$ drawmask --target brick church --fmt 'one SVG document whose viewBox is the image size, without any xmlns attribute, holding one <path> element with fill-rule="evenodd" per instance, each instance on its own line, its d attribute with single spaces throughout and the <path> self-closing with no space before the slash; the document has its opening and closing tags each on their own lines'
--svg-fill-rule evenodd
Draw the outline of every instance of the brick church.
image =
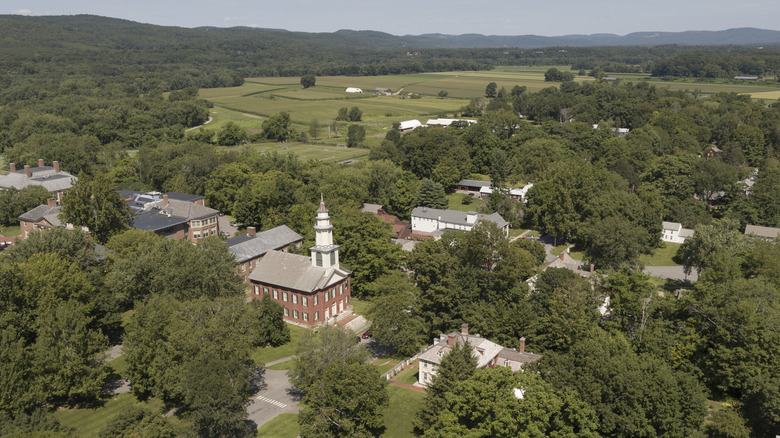
<svg viewBox="0 0 780 438">
<path fill-rule="evenodd" d="M 334 321 L 336 316 L 351 307 L 351 296 L 350 271 L 340 267 L 338 250 L 339 246 L 334 244 L 330 217 L 322 199 L 316 215 L 315 234 L 315 246 L 310 248 L 311 257 L 273 250 L 268 252 L 258 263 L 248 278 L 252 286 L 252 298 L 260 300 L 265 295 L 269 295 L 284 308 L 284 320 L 298 325 L 309 326 Z"/>
</svg>

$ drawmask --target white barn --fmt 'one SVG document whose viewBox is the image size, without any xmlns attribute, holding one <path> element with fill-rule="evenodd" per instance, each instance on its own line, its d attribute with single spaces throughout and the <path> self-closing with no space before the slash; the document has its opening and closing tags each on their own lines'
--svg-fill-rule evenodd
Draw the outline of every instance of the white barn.
<svg viewBox="0 0 780 438">
<path fill-rule="evenodd" d="M 415 119 L 413 120 L 404 121 L 400 122 L 399 130 L 403 132 L 404 131 L 409 131 L 417 128 L 423 126 L 422 123 L 418 120 Z"/>
<path fill-rule="evenodd" d="M 453 210 L 446 210 L 424 207 L 415 207 L 412 212 L 411 217 L 412 233 L 424 235 L 436 235 L 448 230 L 453 230 L 470 231 L 479 221 L 484 220 L 494 222 L 507 236 L 509 229 L 509 223 L 501 217 L 499 213 L 494 213 L 487 215 L 474 212 L 465 212 Z"/>
</svg>

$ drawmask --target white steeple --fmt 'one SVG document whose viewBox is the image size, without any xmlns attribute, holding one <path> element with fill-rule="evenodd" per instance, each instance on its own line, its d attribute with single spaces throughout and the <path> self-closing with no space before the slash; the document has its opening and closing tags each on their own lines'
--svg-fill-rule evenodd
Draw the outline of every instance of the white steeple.
<svg viewBox="0 0 780 438">
<path fill-rule="evenodd" d="M 338 246 L 333 244 L 332 227 L 330 223 L 328 211 L 324 204 L 324 200 L 321 194 L 321 200 L 320 205 L 317 211 L 315 228 L 315 246 L 310 248 L 311 254 L 312 266 L 339 269 Z"/>
</svg>

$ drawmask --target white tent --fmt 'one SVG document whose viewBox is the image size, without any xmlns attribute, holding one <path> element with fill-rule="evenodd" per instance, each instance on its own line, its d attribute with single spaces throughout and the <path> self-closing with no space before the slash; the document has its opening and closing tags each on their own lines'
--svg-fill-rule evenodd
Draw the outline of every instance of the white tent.
<svg viewBox="0 0 780 438">
<path fill-rule="evenodd" d="M 352 87 L 348 87 L 345 91 L 348 93 L 363 93 L 363 90 L 359 88 Z"/>
</svg>

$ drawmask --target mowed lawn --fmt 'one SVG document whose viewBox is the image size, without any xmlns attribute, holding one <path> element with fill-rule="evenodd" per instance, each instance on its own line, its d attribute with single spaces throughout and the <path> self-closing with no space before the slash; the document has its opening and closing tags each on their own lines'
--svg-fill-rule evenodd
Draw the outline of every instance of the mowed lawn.
<svg viewBox="0 0 780 438">
<path fill-rule="evenodd" d="M 297 414 L 281 414 L 265 424 L 258 429 L 256 437 L 269 438 L 294 438 L 299 435 L 298 416 Z"/>
<path fill-rule="evenodd" d="M 681 244 L 666 242 L 664 242 L 664 246 L 654 250 L 653 254 L 640 256 L 639 260 L 646 266 L 678 266 L 679 264 L 674 262 L 673 258 L 677 253 Z"/>
<path fill-rule="evenodd" d="M 256 349 L 252 354 L 252 358 L 256 363 L 261 365 L 273 361 L 294 355 L 298 340 L 309 330 L 292 324 L 286 324 L 290 331 L 291 341 L 278 347 L 268 347 Z"/>
<path fill-rule="evenodd" d="M 385 424 L 386 428 L 385 432 L 382 436 L 385 438 L 411 438 L 415 436 L 413 433 L 413 422 L 416 417 L 417 413 L 422 407 L 424 398 L 426 394 L 416 390 L 390 385 L 387 388 L 389 396 L 389 405 L 385 412 Z"/>
<path fill-rule="evenodd" d="M 153 411 L 161 414 L 163 409 L 163 402 L 157 399 L 151 399 L 146 402 L 138 401 L 135 396 L 129 393 L 119 394 L 116 398 L 108 399 L 103 406 L 96 408 L 68 409 L 60 409 L 54 413 L 55 417 L 64 425 L 76 429 L 76 436 L 83 438 L 87 438 L 98 437 L 98 433 L 104 428 L 106 424 L 119 414 L 136 405 L 142 406 Z"/>
</svg>

